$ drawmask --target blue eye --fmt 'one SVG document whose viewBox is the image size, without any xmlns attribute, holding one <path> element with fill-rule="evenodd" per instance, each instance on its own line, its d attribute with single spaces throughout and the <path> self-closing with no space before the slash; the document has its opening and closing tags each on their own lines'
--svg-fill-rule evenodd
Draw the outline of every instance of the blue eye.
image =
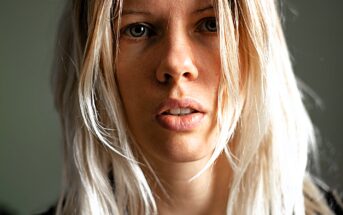
<svg viewBox="0 0 343 215">
<path fill-rule="evenodd" d="M 153 33 L 153 32 L 150 27 L 147 26 L 143 24 L 133 24 L 124 29 L 124 34 L 127 36 L 137 38 L 144 37 L 148 37 L 152 35 Z"/>
<path fill-rule="evenodd" d="M 215 17 L 209 17 L 211 18 L 207 18 L 201 21 L 198 27 L 199 29 L 199 31 L 212 32 L 217 32 L 217 25 Z"/>
</svg>

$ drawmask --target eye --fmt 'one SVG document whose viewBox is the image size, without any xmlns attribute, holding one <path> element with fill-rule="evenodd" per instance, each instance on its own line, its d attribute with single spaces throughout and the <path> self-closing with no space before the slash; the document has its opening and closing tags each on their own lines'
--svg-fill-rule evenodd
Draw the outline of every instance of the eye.
<svg viewBox="0 0 343 215">
<path fill-rule="evenodd" d="M 206 18 L 200 21 L 199 25 L 198 26 L 198 31 L 203 32 L 217 32 L 217 25 L 215 17 L 210 17 Z"/>
<path fill-rule="evenodd" d="M 154 33 L 152 29 L 148 26 L 146 24 L 136 23 L 134 24 L 132 24 L 125 28 L 124 27 L 123 33 L 125 36 L 134 38 L 149 37 L 153 35 Z"/>
</svg>

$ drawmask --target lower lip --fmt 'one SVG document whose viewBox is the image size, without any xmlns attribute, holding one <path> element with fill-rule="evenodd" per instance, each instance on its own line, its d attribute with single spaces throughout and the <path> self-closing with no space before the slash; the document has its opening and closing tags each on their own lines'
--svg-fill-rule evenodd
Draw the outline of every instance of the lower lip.
<svg viewBox="0 0 343 215">
<path fill-rule="evenodd" d="M 201 120 L 202 121 L 204 117 L 204 113 L 194 113 L 190 114 L 177 116 L 175 115 L 157 115 L 156 119 L 159 124 L 164 128 L 169 130 L 181 132 L 190 131 L 194 129 L 201 124 Z"/>
</svg>

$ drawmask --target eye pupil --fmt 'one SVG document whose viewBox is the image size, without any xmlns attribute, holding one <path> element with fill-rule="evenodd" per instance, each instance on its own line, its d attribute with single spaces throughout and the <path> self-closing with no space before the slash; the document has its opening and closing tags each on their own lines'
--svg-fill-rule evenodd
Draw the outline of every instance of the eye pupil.
<svg viewBox="0 0 343 215">
<path fill-rule="evenodd" d="M 210 20 L 208 20 L 205 24 L 205 25 L 208 31 L 209 30 L 210 32 L 214 32 L 217 31 L 216 22 L 216 20 L 212 19 Z"/>
<path fill-rule="evenodd" d="M 133 26 L 130 30 L 131 35 L 135 37 L 139 37 L 143 35 L 144 35 L 145 31 L 146 31 L 144 26 L 140 25 L 136 25 L 138 26 Z"/>
</svg>

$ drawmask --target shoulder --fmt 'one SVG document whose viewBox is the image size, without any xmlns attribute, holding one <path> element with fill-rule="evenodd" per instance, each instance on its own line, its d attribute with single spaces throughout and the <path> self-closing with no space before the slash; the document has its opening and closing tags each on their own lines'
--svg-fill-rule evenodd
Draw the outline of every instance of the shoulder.
<svg viewBox="0 0 343 215">
<path fill-rule="evenodd" d="M 307 177 L 304 182 L 304 189 L 303 189 L 305 201 L 306 214 L 317 214 L 321 215 L 332 214 L 343 214 L 343 203 L 342 198 L 337 191 L 329 187 L 322 181 L 314 177 Z"/>
<path fill-rule="evenodd" d="M 314 184 L 315 183 L 322 194 L 331 210 L 336 214 L 343 214 L 343 203 L 342 196 L 337 192 L 339 191 L 329 188 L 326 184 L 319 180 L 314 180 Z"/>
</svg>

